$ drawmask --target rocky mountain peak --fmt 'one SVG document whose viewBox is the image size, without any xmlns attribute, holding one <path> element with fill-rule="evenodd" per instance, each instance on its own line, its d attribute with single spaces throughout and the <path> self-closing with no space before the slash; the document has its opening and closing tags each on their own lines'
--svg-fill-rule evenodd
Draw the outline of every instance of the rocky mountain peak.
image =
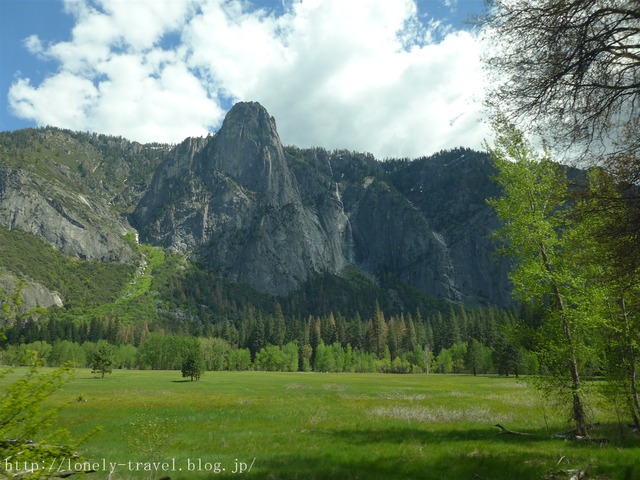
<svg viewBox="0 0 640 480">
<path fill-rule="evenodd" d="M 275 120 L 261 104 L 257 102 L 238 102 L 230 109 L 225 118 L 219 134 L 228 136 L 237 139 L 261 137 L 264 139 L 275 138 L 279 140 Z"/>
<path fill-rule="evenodd" d="M 343 253 L 344 231 L 347 220 L 339 201 L 331 201 L 336 195 L 335 187 L 325 192 L 326 202 L 321 210 L 303 200 L 299 182 L 290 169 L 276 127 L 275 121 L 258 102 L 240 102 L 229 111 L 219 131 L 209 140 L 201 151 L 177 148 L 157 170 L 147 192 L 132 215 L 143 241 L 159 244 L 197 257 L 212 269 L 236 280 L 270 293 L 283 293 L 294 289 L 313 275 L 323 272 L 338 273 L 346 263 Z"/>
<path fill-rule="evenodd" d="M 279 204 L 290 202 L 292 197 L 292 181 L 274 119 L 263 106 L 256 102 L 237 102 L 228 113 L 220 129 L 209 145 L 202 158 L 202 174 L 205 178 L 208 172 L 215 170 L 228 176 L 237 183 L 254 192 L 266 194 L 267 202 Z"/>
</svg>

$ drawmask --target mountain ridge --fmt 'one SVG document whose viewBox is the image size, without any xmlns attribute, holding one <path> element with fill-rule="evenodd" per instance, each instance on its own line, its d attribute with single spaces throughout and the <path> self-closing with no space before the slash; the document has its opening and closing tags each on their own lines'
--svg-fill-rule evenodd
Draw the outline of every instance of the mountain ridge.
<svg viewBox="0 0 640 480">
<path fill-rule="evenodd" d="M 8 132 L 0 134 L 0 191 L 0 224 L 8 228 L 19 228 L 40 236 L 62 251 L 81 258 L 136 263 L 140 259 L 122 235 L 137 232 L 141 240 L 191 257 L 215 273 L 262 291 L 281 295 L 294 291 L 318 275 L 341 275 L 345 268 L 355 268 L 378 283 L 391 278 L 456 303 L 510 305 L 507 261 L 494 257 L 495 243 L 488 236 L 499 225 L 485 199 L 499 194 L 492 182 L 493 168 L 486 154 L 463 148 L 419 159 L 378 162 L 371 154 L 282 146 L 274 120 L 258 102 L 240 102 L 231 109 L 219 131 L 207 137 L 187 139 L 174 147 L 158 144 L 142 145 L 115 138 L 95 136 L 52 129 L 51 137 L 68 135 L 90 154 L 83 154 L 67 165 L 61 160 L 71 147 L 56 155 L 43 139 L 39 154 L 22 165 L 12 154 Z M 23 203 L 41 206 L 37 213 L 22 213 L 15 192 L 29 192 Z M 35 166 L 46 162 L 65 181 L 61 183 L 38 172 Z M 61 190 L 56 196 L 41 191 L 34 182 Z M 8 174 L 27 178 L 20 186 L 6 180 Z M 21 225 L 12 218 L 31 218 L 32 226 Z M 121 174 L 115 182 L 106 172 L 116 168 Z M 83 229 L 91 233 L 90 240 L 80 241 Z"/>
</svg>

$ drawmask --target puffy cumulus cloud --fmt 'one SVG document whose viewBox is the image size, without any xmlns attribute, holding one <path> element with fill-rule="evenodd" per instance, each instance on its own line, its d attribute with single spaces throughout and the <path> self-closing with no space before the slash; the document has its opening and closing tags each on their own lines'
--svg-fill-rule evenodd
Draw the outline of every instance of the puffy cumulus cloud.
<svg viewBox="0 0 640 480">
<path fill-rule="evenodd" d="M 46 46 L 35 34 L 25 39 L 25 47 L 32 53 L 59 62 L 60 70 L 35 87 L 28 79 L 20 79 L 13 84 L 9 92 L 9 102 L 14 112 L 20 117 L 34 120 L 41 125 L 47 124 L 76 129 L 86 129 L 118 135 L 144 142 L 162 141 L 179 142 L 188 136 L 205 134 L 223 119 L 224 112 L 198 76 L 187 67 L 179 45 L 167 50 L 161 46 L 163 36 L 181 29 L 194 7 L 194 2 L 165 0 L 127 2 L 122 0 L 91 2 L 84 0 L 67 0 L 65 9 L 76 17 L 76 23 L 71 33 L 71 40 Z"/>
<path fill-rule="evenodd" d="M 178 142 L 189 136 L 205 135 L 211 123 L 219 123 L 223 116 L 222 110 L 214 100 L 210 99 L 204 85 L 180 62 L 169 62 L 156 69 L 150 61 L 142 63 L 137 55 L 119 55 L 101 65 L 100 70 L 105 79 L 99 82 L 97 89 L 98 100 L 93 106 L 87 119 L 92 129 L 109 133 L 121 134 L 133 139 L 145 141 L 161 141 Z"/>
<path fill-rule="evenodd" d="M 91 81 L 67 72 L 62 72 L 47 79 L 37 88 L 33 87 L 28 79 L 20 79 L 12 87 L 9 92 L 9 102 L 17 115 L 23 118 L 37 119 L 38 123 L 44 125 L 57 125 L 79 130 L 87 127 L 87 114 L 96 98 L 97 94 L 96 88 Z"/>
<path fill-rule="evenodd" d="M 17 115 L 47 124 L 118 134 L 140 141 L 178 141 L 219 127 L 229 100 L 258 100 L 276 117 L 282 140 L 289 144 L 370 151 L 380 158 L 395 156 L 414 157 L 461 145 L 477 147 L 488 133 L 480 121 L 480 98 L 485 85 L 480 66 L 480 44 L 473 34 L 440 25 L 434 19 L 420 20 L 414 0 L 292 0 L 279 12 L 254 8 L 261 3 L 242 0 L 137 1 L 113 0 L 66 0 L 65 9 L 77 19 L 69 41 L 46 46 L 36 35 L 24 40 L 29 52 L 59 61 L 60 69 L 37 86 L 21 78 L 10 89 L 10 103 Z"/>
<path fill-rule="evenodd" d="M 314 45 L 324 45 L 320 38 L 306 37 L 307 44 L 290 40 L 289 62 L 284 76 L 282 66 L 269 64 L 260 74 L 263 81 L 253 84 L 244 95 L 262 102 L 278 120 L 281 134 L 285 141 L 302 146 L 316 145 L 370 151 L 379 157 L 405 156 L 413 157 L 456 146 L 465 145 L 479 147 L 486 132 L 480 121 L 480 100 L 484 85 L 479 59 L 480 49 L 477 39 L 467 32 L 450 33 L 439 44 L 428 44 L 406 50 L 401 48 L 395 37 L 368 49 L 367 34 L 379 38 L 364 29 L 353 33 L 355 39 L 349 44 L 349 35 L 325 49 Z M 381 28 L 390 19 L 382 13 L 378 19 Z M 341 31 L 352 33 L 345 26 Z M 400 18 L 394 26 L 401 27 Z"/>
<path fill-rule="evenodd" d="M 72 32 L 72 44 L 100 44 L 114 46 L 127 46 L 137 50 L 153 47 L 165 33 L 182 29 L 185 21 L 193 12 L 197 5 L 197 0 L 64 0 L 65 10 L 76 18 L 76 24 Z"/>
</svg>

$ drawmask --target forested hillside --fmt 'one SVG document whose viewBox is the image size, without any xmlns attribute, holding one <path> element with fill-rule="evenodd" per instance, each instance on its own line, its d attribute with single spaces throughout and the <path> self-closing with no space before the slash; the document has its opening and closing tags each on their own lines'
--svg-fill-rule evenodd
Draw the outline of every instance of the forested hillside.
<svg viewBox="0 0 640 480">
<path fill-rule="evenodd" d="M 135 229 L 128 227 L 116 234 L 127 257 L 117 261 L 94 258 L 84 241 L 75 250 L 67 247 L 90 228 L 107 230 L 128 217 L 152 186 L 152 176 L 160 170 L 206 150 L 207 139 L 189 140 L 184 146 L 140 145 L 120 138 L 48 128 L 1 134 L 0 141 L 5 197 L 14 196 L 11 175 L 23 177 L 22 191 L 34 189 L 34 200 L 53 207 L 30 234 L 29 222 L 19 224 L 21 203 L 0 202 L 5 207 L 5 224 L 0 226 L 0 268 L 21 281 L 11 287 L 26 290 L 37 284 L 62 301 L 62 306 L 33 310 L 34 304 L 8 308 L 15 291 L 4 289 L 5 363 L 22 363 L 33 348 L 48 364 L 60 364 L 67 358 L 79 364 L 89 363 L 91 347 L 105 340 L 120 352 L 119 367 L 175 368 L 184 354 L 172 336 L 192 336 L 225 352 L 214 368 L 236 368 L 228 355 L 246 355 L 243 368 L 391 371 L 515 371 L 524 369 L 524 345 L 518 345 L 511 357 L 498 353 L 506 345 L 518 344 L 510 330 L 515 316 L 493 305 L 492 299 L 505 306 L 505 266 L 484 268 L 476 262 L 500 262 L 487 253 L 486 258 L 464 252 L 493 249 L 488 233 L 497 223 L 485 200 L 495 189 L 490 180 L 493 169 L 484 154 L 465 149 L 442 152 L 434 157 L 380 162 L 367 153 L 282 147 L 283 170 L 303 204 L 321 212 L 328 207 L 340 218 L 345 265 L 339 272 L 324 271 L 310 276 L 296 288 L 276 295 L 255 289 L 213 269 L 204 256 L 138 243 Z M 157 344 L 178 351 L 169 363 L 152 358 Z M 47 225 L 60 225 L 57 215 L 68 225 L 51 239 Z M 105 219 L 89 227 L 87 215 L 97 212 Z M 482 351 L 482 361 L 476 365 L 472 359 Z M 245 192 L 244 188 L 227 179 L 227 184 Z"/>
<path fill-rule="evenodd" d="M 259 368 L 270 370 L 384 371 L 499 372 L 523 373 L 537 367 L 518 340 L 514 316 L 495 307 L 467 308 L 443 301 L 410 288 L 388 289 L 377 287 L 355 271 L 348 277 L 327 276 L 318 278 L 294 294 L 278 297 L 263 294 L 216 276 L 179 255 L 166 253 L 157 247 L 143 246 L 138 248 L 145 262 L 136 272 L 123 265 L 81 261 L 67 258 L 34 237 L 18 232 L 4 231 L 5 239 L 20 240 L 27 246 L 24 265 L 31 276 L 51 288 L 62 290 L 69 302 L 65 307 L 30 313 L 16 313 L 6 334 L 4 363 L 19 364 L 28 360 L 30 351 L 35 351 L 46 364 L 57 365 L 69 360 L 79 365 L 88 365 L 96 343 L 106 341 L 115 348 L 116 366 L 127 368 L 179 368 L 190 344 L 186 339 L 196 337 L 212 351 L 207 358 L 208 369 Z M 43 263 L 28 261 L 38 257 L 47 260 L 48 268 L 42 269 Z M 55 276 L 74 276 L 71 284 Z M 9 253 L 4 259 L 15 258 Z"/>
</svg>

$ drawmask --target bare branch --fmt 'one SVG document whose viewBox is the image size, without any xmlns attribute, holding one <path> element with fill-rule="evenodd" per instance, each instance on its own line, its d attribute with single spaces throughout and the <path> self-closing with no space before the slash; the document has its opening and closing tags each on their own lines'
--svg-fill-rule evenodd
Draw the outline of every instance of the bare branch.
<svg viewBox="0 0 640 480">
<path fill-rule="evenodd" d="M 487 103 L 491 111 L 501 111 L 511 120 L 542 135 L 555 147 L 601 160 L 610 155 L 639 156 L 640 114 L 638 107 L 640 103 L 640 2 L 629 0 L 565 0 L 495 0 L 492 11 L 485 20 L 485 36 L 494 49 L 484 60 L 492 82 Z"/>
</svg>

